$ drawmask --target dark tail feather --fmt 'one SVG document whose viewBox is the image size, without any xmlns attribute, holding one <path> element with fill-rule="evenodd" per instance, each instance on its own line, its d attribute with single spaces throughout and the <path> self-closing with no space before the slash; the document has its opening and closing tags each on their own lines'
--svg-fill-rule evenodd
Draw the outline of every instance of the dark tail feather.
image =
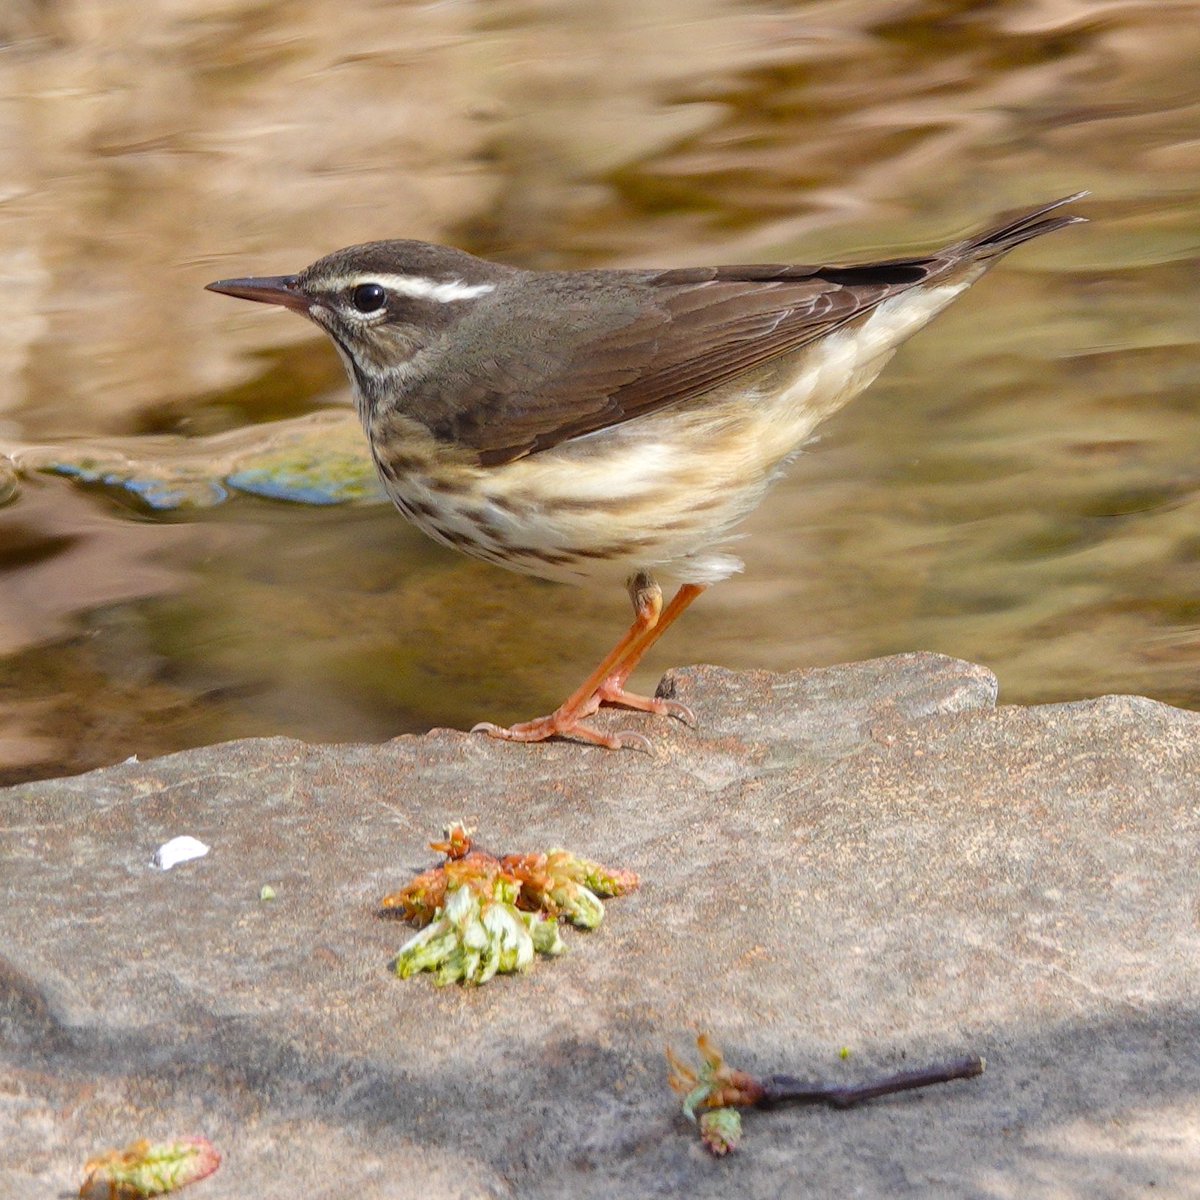
<svg viewBox="0 0 1200 1200">
<path fill-rule="evenodd" d="M 1006 253 L 1015 247 L 1031 239 L 1077 223 L 1085 223 L 1088 218 L 1071 214 L 1047 217 L 1049 213 L 1089 195 L 1089 191 L 1082 191 L 1021 213 L 1010 215 L 1003 224 L 971 238 L 961 245 L 963 250 L 976 259 L 985 259 Z"/>
</svg>

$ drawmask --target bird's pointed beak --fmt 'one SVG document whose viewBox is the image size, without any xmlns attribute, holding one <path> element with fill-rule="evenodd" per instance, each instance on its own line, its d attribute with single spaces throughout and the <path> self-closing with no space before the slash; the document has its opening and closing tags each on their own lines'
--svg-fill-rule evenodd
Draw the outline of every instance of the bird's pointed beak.
<svg viewBox="0 0 1200 1200">
<path fill-rule="evenodd" d="M 207 290 L 253 301 L 277 304 L 302 314 L 307 314 L 312 300 L 300 286 L 298 275 L 287 276 L 237 278 L 216 281 L 205 286 Z"/>
</svg>

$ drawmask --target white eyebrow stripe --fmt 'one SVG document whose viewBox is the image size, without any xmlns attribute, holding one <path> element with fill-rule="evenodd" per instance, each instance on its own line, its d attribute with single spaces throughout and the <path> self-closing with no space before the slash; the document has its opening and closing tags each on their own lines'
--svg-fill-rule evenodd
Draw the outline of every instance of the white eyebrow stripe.
<svg viewBox="0 0 1200 1200">
<path fill-rule="evenodd" d="M 378 274 L 359 274 L 322 281 L 325 287 L 337 290 L 359 286 L 363 284 L 377 284 L 390 291 L 415 299 L 426 299 L 446 303 L 468 300 L 495 291 L 496 285 L 492 283 L 468 284 L 460 280 L 439 282 L 420 276 L 382 273 Z"/>
</svg>

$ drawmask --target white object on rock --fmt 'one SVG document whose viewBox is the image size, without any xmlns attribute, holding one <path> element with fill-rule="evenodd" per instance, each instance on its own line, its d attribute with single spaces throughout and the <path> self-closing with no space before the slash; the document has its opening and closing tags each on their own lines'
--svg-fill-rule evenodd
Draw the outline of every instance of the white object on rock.
<svg viewBox="0 0 1200 1200">
<path fill-rule="evenodd" d="M 180 863 L 205 856 L 211 848 L 194 837 L 184 835 L 174 838 L 161 845 L 154 855 L 153 864 L 165 872 Z"/>
</svg>

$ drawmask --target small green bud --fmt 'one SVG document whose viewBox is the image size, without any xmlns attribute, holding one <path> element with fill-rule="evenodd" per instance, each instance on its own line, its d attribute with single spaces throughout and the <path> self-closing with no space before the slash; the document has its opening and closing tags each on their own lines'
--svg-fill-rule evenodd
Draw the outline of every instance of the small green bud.
<svg viewBox="0 0 1200 1200">
<path fill-rule="evenodd" d="M 604 916 L 604 906 L 598 897 L 590 890 L 581 884 L 568 882 L 553 889 L 549 895 L 561 913 L 572 924 L 580 928 L 593 929 L 600 925 Z"/>
<path fill-rule="evenodd" d="M 627 894 L 639 887 L 639 878 L 634 872 L 609 868 L 561 849 L 552 849 L 547 856 L 556 873 L 583 885 L 598 897 L 615 897 Z"/>
<path fill-rule="evenodd" d="M 542 917 L 538 914 L 522 914 L 528 923 L 534 948 L 539 953 L 549 956 L 556 956 L 564 952 L 566 947 L 561 937 L 556 919 Z"/>
<path fill-rule="evenodd" d="M 708 1149 L 716 1156 L 725 1156 L 737 1148 L 742 1138 L 742 1126 L 740 1112 L 737 1108 L 725 1107 L 706 1111 L 700 1116 L 699 1123 L 700 1136 Z"/>
</svg>

